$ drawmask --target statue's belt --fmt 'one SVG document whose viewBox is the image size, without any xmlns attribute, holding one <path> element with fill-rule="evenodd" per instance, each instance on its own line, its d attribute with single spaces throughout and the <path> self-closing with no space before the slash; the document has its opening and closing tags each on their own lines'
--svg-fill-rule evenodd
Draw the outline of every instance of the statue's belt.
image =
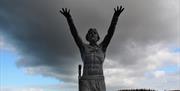
<svg viewBox="0 0 180 91">
<path fill-rule="evenodd" d="M 82 80 L 104 80 L 104 76 L 102 75 L 92 75 L 90 76 L 83 76 L 79 78 Z"/>
</svg>

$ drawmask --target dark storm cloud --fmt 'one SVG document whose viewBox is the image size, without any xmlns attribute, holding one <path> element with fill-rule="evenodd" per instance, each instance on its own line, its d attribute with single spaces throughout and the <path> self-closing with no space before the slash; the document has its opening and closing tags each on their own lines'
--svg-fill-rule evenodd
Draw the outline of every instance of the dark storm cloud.
<svg viewBox="0 0 180 91">
<path fill-rule="evenodd" d="M 117 26 L 116 31 L 110 44 L 108 48 L 107 54 L 107 58 L 112 60 L 116 60 L 118 66 L 133 70 L 135 68 L 141 69 L 141 65 L 142 63 L 146 64 L 146 62 L 142 61 L 142 57 L 146 57 L 149 55 L 147 51 L 148 51 L 149 46 L 161 43 L 166 45 L 177 42 L 177 34 L 178 26 L 177 19 L 178 15 L 169 4 L 165 3 L 164 4 L 164 0 L 110 0 L 54 0 L 18 0 L 14 1 L 6 0 L 0 0 L 0 28 L 6 39 L 14 45 L 22 57 L 21 59 L 17 61 L 17 66 L 33 69 L 29 71 L 34 71 L 35 73 L 58 78 L 58 79 L 66 81 L 72 81 L 75 74 L 77 74 L 77 64 L 81 62 L 81 61 L 78 49 L 70 33 L 67 23 L 65 19 L 62 15 L 58 13 L 59 9 L 66 7 L 71 9 L 71 13 L 79 33 L 85 43 L 85 35 L 89 28 L 96 27 L 101 36 L 101 41 L 106 34 L 113 14 L 113 9 L 116 5 L 120 5 L 122 4 L 125 9 L 119 19 Z M 110 68 L 113 68 L 114 66 L 109 65 Z M 143 72 L 139 73 L 143 75 Z"/>
<path fill-rule="evenodd" d="M 48 70 L 44 72 L 38 71 L 37 73 L 41 74 L 55 77 L 62 80 L 67 80 L 60 76 L 63 75 L 68 75 L 75 74 L 74 70 L 71 69 L 77 68 L 77 63 L 80 62 L 80 58 L 75 56 L 79 55 L 79 53 L 77 48 L 70 34 L 68 26 L 65 19 L 58 11 L 63 7 L 68 7 L 68 4 L 72 4 L 67 2 L 65 6 L 63 1 L 61 1 L 57 0 L 53 2 L 49 2 L 48 0 L 38 1 L 16 1 L 12 2 L 5 0 L 7 1 L 0 1 L 2 2 L 1 17 L 4 21 L 1 21 L 2 30 L 1 33 L 3 33 L 7 40 L 11 42 L 15 47 L 18 51 L 20 55 L 22 55 L 21 59 L 17 61 L 17 66 L 20 67 L 30 67 L 47 66 L 43 68 Z M 76 16 L 80 19 L 79 24 L 80 26 L 76 28 L 79 29 L 80 35 L 85 35 L 88 29 L 84 29 L 90 24 L 92 24 L 92 21 L 94 25 L 99 23 L 103 20 L 102 19 L 99 15 L 99 17 L 94 16 L 97 14 L 92 15 L 97 12 L 97 11 L 87 7 L 87 8 L 78 7 L 72 8 L 72 15 L 76 15 L 78 14 L 83 16 L 81 17 Z M 50 74 L 49 72 L 54 72 L 54 74 Z M 73 10 L 79 12 L 73 12 Z M 37 69 L 32 70 L 36 71 Z M 89 17 L 91 18 L 87 18 L 87 16 Z M 84 22 L 87 22 L 88 20 L 87 24 Z M 84 36 L 82 36 L 83 38 L 84 40 Z M 51 70 L 49 69 L 47 68 L 51 68 Z M 94 20 L 90 19 L 93 18 Z M 80 27 L 81 29 L 78 28 Z"/>
<path fill-rule="evenodd" d="M 38 1 L 16 1 L 10 2 L 12 1 L 1 1 L 2 6 L 1 11 L 1 17 L 2 19 L 0 23 L 1 25 L 1 33 L 3 33 L 5 38 L 13 44 L 17 50 L 20 55 L 22 55 L 22 58 L 18 61 L 17 62 L 17 66 L 20 67 L 30 67 L 45 66 L 49 66 L 52 68 L 49 71 L 54 71 L 54 73 L 60 73 L 68 75 L 73 74 L 73 72 L 71 69 L 76 62 L 78 62 L 76 56 L 77 55 L 77 51 L 76 46 L 71 46 L 76 44 L 72 43 L 73 39 L 69 35 L 68 27 L 65 21 L 64 17 L 61 16 L 58 12 L 60 8 L 58 7 L 54 7 L 44 0 L 45 3 Z M 48 71 L 47 69 L 47 72 L 44 72 L 43 75 L 48 75 Z M 62 2 L 58 2 L 58 3 L 62 4 Z M 75 60 L 72 59 L 76 58 Z"/>
</svg>

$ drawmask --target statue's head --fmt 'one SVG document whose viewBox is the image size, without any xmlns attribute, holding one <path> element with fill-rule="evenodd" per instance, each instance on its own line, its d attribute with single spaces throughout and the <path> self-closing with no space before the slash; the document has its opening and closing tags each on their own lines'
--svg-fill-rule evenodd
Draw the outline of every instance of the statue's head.
<svg viewBox="0 0 180 91">
<path fill-rule="evenodd" d="M 86 35 L 86 40 L 91 43 L 97 43 L 95 42 L 99 41 L 100 38 L 98 33 L 96 29 L 94 28 L 90 28 L 87 34 Z"/>
</svg>

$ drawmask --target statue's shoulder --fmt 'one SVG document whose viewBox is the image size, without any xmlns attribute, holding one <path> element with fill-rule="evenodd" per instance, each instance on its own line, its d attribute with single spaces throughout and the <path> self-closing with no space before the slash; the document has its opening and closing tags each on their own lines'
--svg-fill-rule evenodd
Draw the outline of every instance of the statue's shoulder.
<svg viewBox="0 0 180 91">
<path fill-rule="evenodd" d="M 82 43 L 80 47 L 79 46 L 80 51 L 84 51 L 88 46 L 88 44 L 84 43 Z"/>
</svg>

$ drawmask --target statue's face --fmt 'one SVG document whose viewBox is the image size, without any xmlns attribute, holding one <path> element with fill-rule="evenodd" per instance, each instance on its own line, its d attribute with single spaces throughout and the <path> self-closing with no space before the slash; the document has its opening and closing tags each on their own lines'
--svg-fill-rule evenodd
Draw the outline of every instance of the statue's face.
<svg viewBox="0 0 180 91">
<path fill-rule="evenodd" d="M 86 36 L 86 40 L 90 42 L 91 43 L 96 43 L 100 38 L 98 33 L 96 29 L 94 28 L 90 28 Z"/>
</svg>

